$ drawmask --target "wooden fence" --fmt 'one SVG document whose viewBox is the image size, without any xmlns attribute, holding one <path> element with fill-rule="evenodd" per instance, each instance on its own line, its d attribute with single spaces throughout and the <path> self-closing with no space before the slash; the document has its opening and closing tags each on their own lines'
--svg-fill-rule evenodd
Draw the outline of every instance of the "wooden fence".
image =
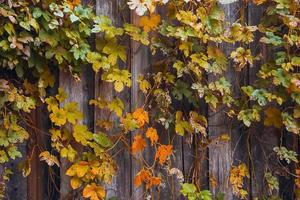
<svg viewBox="0 0 300 200">
<path fill-rule="evenodd" d="M 201 113 L 208 117 L 208 131 L 209 137 L 214 138 L 221 134 L 228 133 L 231 137 L 230 142 L 222 144 L 216 143 L 209 146 L 208 150 L 199 148 L 197 138 L 194 139 L 192 144 L 187 143 L 187 138 L 176 137 L 174 143 L 175 155 L 173 159 L 173 165 L 184 172 L 185 181 L 196 181 L 205 189 L 209 189 L 215 194 L 221 192 L 225 194 L 225 199 L 237 199 L 233 194 L 229 182 L 229 172 L 232 164 L 246 163 L 250 171 L 250 177 L 244 185 L 249 194 L 246 199 L 252 199 L 268 193 L 268 191 L 264 177 L 264 171 L 272 167 L 272 163 L 277 162 L 275 157 L 267 157 L 274 147 L 281 143 L 285 144 L 291 149 L 297 150 L 299 141 L 290 134 L 285 134 L 283 138 L 279 138 L 280 134 L 273 128 L 265 128 L 262 124 L 246 130 L 241 123 L 228 117 L 222 110 L 212 111 L 203 104 Z M 55 88 L 62 87 L 69 95 L 67 101 L 77 101 L 85 116 L 83 123 L 87 124 L 92 131 L 96 129 L 95 120 L 106 117 L 108 113 L 97 110 L 88 104 L 89 99 L 103 96 L 107 99 L 117 96 L 126 102 L 126 111 L 132 111 L 144 102 L 138 90 L 137 80 L 138 74 L 145 74 L 150 71 L 154 62 L 160 60 L 159 56 L 153 57 L 148 48 L 129 40 L 125 42 L 128 49 L 128 61 L 124 68 L 131 68 L 133 83 L 132 88 L 119 95 L 114 92 L 112 85 L 102 82 L 100 78 L 101 74 L 94 74 L 90 66 L 84 66 L 80 82 L 76 82 L 68 73 L 61 71 L 57 72 L 58 81 Z M 8 164 L 15 173 L 7 185 L 7 199 L 16 200 L 69 199 L 70 187 L 68 178 L 64 173 L 68 164 L 62 160 L 62 166 L 58 169 L 50 169 L 43 163 L 39 161 L 38 152 L 23 146 L 23 153 L 33 152 L 31 163 L 31 173 L 27 178 L 23 178 L 21 173 L 17 172 L 17 164 L 21 159 L 15 161 Z M 131 158 L 127 151 L 122 151 L 122 147 L 118 147 L 117 152 L 118 175 L 114 179 L 112 185 L 108 186 L 108 196 L 120 199 L 142 199 L 143 192 L 141 188 L 137 189 L 133 186 L 133 178 L 140 168 Z M 109 16 L 117 26 L 125 21 L 137 23 L 139 19 L 134 13 L 129 11 L 125 0 L 99 0 L 91 1 L 87 0 L 85 3 L 93 5 L 96 13 Z M 250 25 L 254 25 L 258 23 L 264 11 L 264 6 L 255 6 L 250 3 L 246 6 L 240 2 L 222 5 L 225 10 L 227 20 L 235 22 L 242 13 L 245 21 Z M 261 63 L 257 62 L 241 74 L 229 69 L 226 75 L 231 81 L 233 85 L 234 96 L 240 96 L 238 85 L 252 84 Z M 180 199 L 180 185 L 173 179 L 169 179 L 169 185 L 161 189 L 159 199 Z M 50 125 L 46 108 L 41 106 L 31 116 L 36 126 L 46 132 Z M 283 199 L 294 199 L 294 184 L 292 179 L 279 178 L 280 187 L 279 194 Z M 259 48 L 263 50 L 265 59 L 270 56 L 265 46 L 258 42 L 259 35 L 255 35 L 255 42 L 251 44 L 253 55 Z M 48 136 L 37 134 L 35 139 L 46 147 L 51 150 Z M 222 47 L 228 54 L 235 48 L 234 44 Z M 146 150 L 144 155 L 147 160 L 153 157 L 153 152 Z M 49 93 L 56 93 L 55 89 L 51 89 Z M 135 132 L 128 136 L 132 138 Z M 207 77 L 211 80 L 215 77 Z M 93 38 L 91 42 L 97 39 Z"/>
</svg>

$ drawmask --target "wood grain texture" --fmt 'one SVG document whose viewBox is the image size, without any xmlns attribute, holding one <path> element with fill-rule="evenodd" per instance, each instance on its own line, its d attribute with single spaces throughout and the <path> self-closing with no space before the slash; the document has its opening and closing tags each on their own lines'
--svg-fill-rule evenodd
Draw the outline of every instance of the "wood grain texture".
<svg viewBox="0 0 300 200">
<path fill-rule="evenodd" d="M 237 198 L 233 194 L 231 186 L 229 182 L 229 175 L 231 166 L 239 164 L 243 162 L 248 166 L 248 160 L 246 140 L 246 135 L 243 129 L 241 122 L 228 117 L 223 107 L 219 107 L 216 111 L 208 110 L 209 137 L 212 139 L 215 138 L 221 134 L 230 134 L 231 139 L 230 142 L 224 143 L 215 142 L 209 146 L 209 176 L 217 181 L 217 186 L 215 187 L 211 184 L 210 184 L 213 195 L 219 192 L 224 193 L 226 199 L 233 199 Z M 231 87 L 234 99 L 240 97 L 240 86 L 243 84 L 247 74 L 244 72 L 236 72 L 233 63 L 229 62 L 226 74 L 225 75 L 226 79 L 230 81 L 232 86 Z M 225 20 L 232 23 L 238 20 L 240 16 L 241 1 L 229 4 L 222 5 L 226 16 Z M 230 54 L 237 46 L 237 44 L 222 44 L 221 48 L 228 58 Z M 208 77 L 209 81 L 216 80 L 217 77 L 210 75 Z M 245 190 L 249 191 L 247 187 L 247 182 Z"/>
<path fill-rule="evenodd" d="M 59 86 L 64 89 L 68 96 L 65 102 L 77 102 L 79 107 L 80 111 L 83 112 L 84 118 L 83 123 L 89 126 L 93 121 L 91 108 L 88 103 L 91 94 L 94 92 L 89 90 L 91 89 L 89 82 L 94 80 L 90 77 L 94 77 L 89 73 L 92 73 L 89 68 L 90 67 L 84 66 L 82 72 L 81 77 L 81 81 L 76 81 L 70 72 L 64 71 L 61 70 L 59 76 Z M 70 163 L 65 159 L 61 159 L 60 178 L 60 198 L 66 200 L 64 199 L 69 199 L 72 197 L 69 197 L 72 190 L 70 187 L 70 177 L 64 174 L 70 165 Z M 80 152 L 83 147 L 75 146 L 73 147 Z"/>
<path fill-rule="evenodd" d="M 33 144 L 30 144 L 29 147 L 28 152 L 30 152 L 31 156 L 32 156 L 30 164 L 31 164 L 31 172 L 27 178 L 28 190 L 27 194 L 27 198 L 31 200 L 37 200 L 42 199 L 46 197 L 46 192 L 44 183 L 47 182 L 46 176 L 48 167 L 45 162 L 41 162 L 39 158 L 39 153 L 45 149 L 45 139 L 46 139 L 44 134 L 34 129 L 30 131 L 33 137 Z M 34 126 L 40 130 L 44 129 L 45 125 L 44 120 L 43 122 L 45 116 L 41 114 L 41 108 L 37 108 L 37 110 L 33 111 L 31 114 L 31 119 L 34 123 Z"/>
<path fill-rule="evenodd" d="M 150 52 L 148 48 L 135 41 L 131 41 L 131 72 L 132 76 L 131 99 L 130 98 L 131 105 L 131 111 L 133 111 L 137 108 L 141 107 L 143 105 L 144 101 L 141 91 L 139 91 L 139 87 L 137 81 L 138 76 L 141 74 L 146 74 L 150 69 Z M 142 187 L 137 188 L 136 189 L 132 183 L 132 199 L 136 200 L 145 198 L 144 196 L 144 192 Z M 132 180 L 133 180 L 136 174 L 140 171 L 141 167 L 133 158 L 132 161 L 132 170 L 131 168 Z M 131 23 L 138 25 L 139 17 L 132 10 L 131 15 Z M 151 152 L 149 148 L 146 148 L 143 154 L 144 160 L 148 161 L 151 156 Z M 132 132 L 132 141 L 134 136 L 138 132 Z"/>
<path fill-rule="evenodd" d="M 130 169 L 131 163 L 130 156 L 128 152 L 124 147 L 122 143 L 119 143 L 113 151 L 112 154 L 117 154 L 116 159 L 116 163 L 118 167 L 118 174 L 114 177 L 111 185 L 107 185 L 106 188 L 108 189 L 107 194 L 107 199 L 112 197 L 116 197 L 121 200 L 129 199 L 131 195 L 131 176 Z M 109 1 L 105 0 L 96 0 L 96 14 L 108 16 L 112 21 L 115 26 L 121 26 L 125 22 L 129 22 L 129 11 L 126 5 L 126 1 L 122 0 L 113 0 Z M 115 97 L 120 98 L 124 103 L 126 112 L 130 111 L 130 91 L 127 87 L 120 93 L 115 92 L 114 88 L 112 83 L 108 83 L 104 81 L 101 81 L 101 72 L 95 75 L 95 98 L 102 97 L 109 101 Z M 100 110 L 96 109 L 94 115 L 94 121 L 101 120 L 109 120 L 118 124 L 118 118 L 115 114 L 109 115 L 109 111 L 105 110 Z M 127 69 L 131 58 L 128 56 L 127 59 L 127 63 L 119 63 L 121 68 Z M 120 133 L 120 131 L 114 126 L 113 130 L 109 133 L 112 135 Z M 122 42 L 127 47 L 129 47 L 129 39 Z M 129 55 L 130 49 L 131 48 L 127 48 L 127 55 Z M 95 131 L 99 130 L 95 122 Z M 96 38 L 96 40 L 102 36 L 98 35 Z"/>
<path fill-rule="evenodd" d="M 268 187 L 265 181 L 265 177 L 264 176 L 267 171 L 271 172 L 277 164 L 277 160 L 274 156 L 267 156 L 273 152 L 273 148 L 279 144 L 280 130 L 270 127 L 265 127 L 262 122 L 252 125 L 249 130 L 250 135 L 251 151 L 251 155 L 250 159 L 251 163 L 251 194 L 252 198 L 258 197 L 259 198 L 269 195 Z M 249 77 L 248 84 L 251 85 L 255 84 L 255 80 L 257 79 L 257 73 L 260 69 L 262 64 L 263 63 L 267 62 L 271 55 L 271 52 L 267 50 L 267 46 L 260 43 L 259 40 L 262 34 L 255 32 L 254 42 L 250 44 L 250 47 L 253 55 L 258 55 L 260 52 L 262 55 L 262 61 L 255 61 L 253 65 L 249 67 Z M 248 7 L 248 25 L 255 25 L 259 23 L 265 11 L 266 7 L 264 6 L 257 6 L 249 2 Z"/>
<path fill-rule="evenodd" d="M 19 172 L 18 167 L 18 163 L 22 161 L 25 157 L 23 158 L 18 158 L 14 160 L 9 162 L 6 166 L 7 168 L 11 169 L 14 174 L 10 179 L 8 183 L 7 184 L 7 200 L 26 200 L 27 198 L 27 180 L 21 175 L 23 174 Z M 27 152 L 26 144 L 21 144 L 23 145 L 19 145 L 18 148 L 22 154 L 23 155 L 25 156 Z"/>
</svg>

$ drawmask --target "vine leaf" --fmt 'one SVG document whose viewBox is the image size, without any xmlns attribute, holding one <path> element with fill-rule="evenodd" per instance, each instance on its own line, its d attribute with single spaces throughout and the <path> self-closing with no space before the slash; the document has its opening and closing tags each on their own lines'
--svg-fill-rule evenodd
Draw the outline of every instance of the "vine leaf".
<svg viewBox="0 0 300 200">
<path fill-rule="evenodd" d="M 150 139 L 152 147 L 157 141 L 158 141 L 159 137 L 157 133 L 157 130 L 155 128 L 151 127 L 147 129 L 146 133 L 146 137 Z"/>
<path fill-rule="evenodd" d="M 70 181 L 70 183 L 73 190 L 74 188 L 74 190 L 78 188 L 82 185 L 82 180 L 81 179 L 77 177 L 73 177 Z"/>
<path fill-rule="evenodd" d="M 265 115 L 264 124 L 266 126 L 273 126 L 279 129 L 283 124 L 282 118 L 281 115 L 281 111 L 278 109 L 274 107 L 270 107 L 268 108 L 264 111 Z"/>
<path fill-rule="evenodd" d="M 134 139 L 132 146 L 132 153 L 138 153 L 144 150 L 146 146 L 146 140 L 139 134 L 135 136 Z"/>
<path fill-rule="evenodd" d="M 46 161 L 46 162 L 49 166 L 53 166 L 55 163 L 58 167 L 59 165 L 60 167 L 58 159 L 54 156 L 49 153 L 49 151 L 43 151 L 45 152 L 41 152 L 39 156 L 41 161 Z"/>
<path fill-rule="evenodd" d="M 172 154 L 173 146 L 171 145 L 163 145 L 159 146 L 157 150 L 155 155 L 155 159 L 158 159 L 160 164 L 163 165 L 171 154 Z"/>
<path fill-rule="evenodd" d="M 75 138 L 76 142 L 78 142 L 85 146 L 87 146 L 88 142 L 88 141 L 93 139 L 93 135 L 92 132 L 88 131 L 88 129 L 86 125 L 84 125 L 76 124 L 74 127 L 73 137 Z"/>
<path fill-rule="evenodd" d="M 133 117 L 137 122 L 139 127 L 143 127 L 145 123 L 149 123 L 149 119 L 148 112 L 147 112 L 142 108 L 137 108 L 133 113 L 132 115 Z"/>
<path fill-rule="evenodd" d="M 161 18 L 159 14 L 150 14 L 150 16 L 144 16 L 140 18 L 139 25 L 142 27 L 145 32 L 148 32 L 155 29 L 159 24 L 161 20 Z"/>
<path fill-rule="evenodd" d="M 88 198 L 90 198 L 90 200 L 101 200 L 105 198 L 106 193 L 104 188 L 100 186 L 98 186 L 94 183 L 90 184 L 88 184 L 83 190 L 83 197 Z"/>
</svg>

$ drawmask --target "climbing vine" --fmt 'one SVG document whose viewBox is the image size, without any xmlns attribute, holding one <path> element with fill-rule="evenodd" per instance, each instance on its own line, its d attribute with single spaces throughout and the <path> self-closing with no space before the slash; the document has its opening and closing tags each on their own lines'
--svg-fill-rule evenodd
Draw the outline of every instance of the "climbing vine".
<svg viewBox="0 0 300 200">
<path fill-rule="evenodd" d="M 172 165 L 174 150 L 172 142 L 175 137 L 182 137 L 190 144 L 195 140 L 202 148 L 206 148 L 216 141 L 226 142 L 230 141 L 230 134 L 226 133 L 214 138 L 209 137 L 208 128 L 208 118 L 200 108 L 205 104 L 214 112 L 222 112 L 231 119 L 240 121 L 246 127 L 255 126 L 261 121 L 265 127 L 273 126 L 283 134 L 290 132 L 296 135 L 300 135 L 300 75 L 298 71 L 300 64 L 300 18 L 299 14 L 300 2 L 296 0 L 257 0 L 241 2 L 244 6 L 248 3 L 266 7 L 265 13 L 259 24 L 248 25 L 242 15 L 234 22 L 228 22 L 221 5 L 232 2 L 220 1 L 182 0 L 129 0 L 123 4 L 140 16 L 138 24 L 125 23 L 121 26 L 116 26 L 109 17 L 95 14 L 91 5 L 83 5 L 77 0 L 4 0 L 0 5 L 0 162 L 2 164 L 22 156 L 18 146 L 33 137 L 30 113 L 42 105 L 46 105 L 52 126 L 47 132 L 51 138 L 51 151 L 38 146 L 39 157 L 50 166 L 60 166 L 60 157 L 71 163 L 65 174 L 69 176 L 72 189 L 79 191 L 80 195 L 91 200 L 105 199 L 106 194 L 105 185 L 110 184 L 117 173 L 118 167 L 111 152 L 117 145 L 122 144 L 141 167 L 134 179 L 134 187 L 144 187 L 146 191 L 145 195 L 151 197 L 151 190 L 158 189 L 164 185 L 167 176 L 175 175 L 182 186 L 181 193 L 189 199 L 202 199 L 206 200 L 214 198 L 210 190 L 204 190 L 195 182 L 191 183 L 185 182 L 182 172 Z M 117 94 L 122 94 L 136 82 L 145 101 L 141 106 L 129 112 L 120 96 L 116 96 L 108 100 L 105 95 L 89 100 L 89 104 L 97 109 L 110 113 L 107 119 L 97 119 L 96 123 L 100 131 L 94 131 L 82 122 L 85 117 L 79 107 L 78 102 L 67 102 L 68 95 L 63 88 L 58 88 L 57 94 L 49 95 L 48 90 L 56 87 L 58 70 L 70 72 L 75 80 L 79 81 L 83 67 L 90 67 L 100 76 L 102 81 L 112 84 Z M 128 57 L 128 48 L 123 42 L 128 39 L 148 48 L 153 55 L 162 55 L 162 59 L 155 64 L 151 73 L 140 75 L 137 80 L 132 79 L 131 71 L 125 67 Z M 249 178 L 249 170 L 243 162 L 231 167 L 229 181 L 235 195 L 243 200 L 249 194 L 244 187 L 244 180 Z M 227 75 L 230 70 L 238 74 L 251 68 L 255 64 L 260 66 L 255 81 L 250 84 L 244 84 L 238 87 L 240 95 L 236 96 L 233 90 L 237 84 Z M 280 145 L 273 149 L 279 163 L 298 164 L 298 154 L 284 146 Z M 275 175 L 276 171 L 269 170 L 264 173 L 271 197 L 278 188 L 278 181 Z M 272 55 L 269 59 L 264 57 L 263 50 L 253 53 L 250 48 L 256 37 L 259 37 L 259 43 L 269 49 Z M 31 172 L 29 155 L 20 165 L 23 175 L 28 176 Z M 143 151 L 149 147 L 153 152 L 153 163 L 148 163 L 143 157 Z M 299 188 L 299 169 L 290 172 Z M 3 172 L 1 181 L 7 181 L 11 172 L 7 167 Z M 170 141 L 161 141 L 160 134 L 169 132 Z M 230 52 L 225 52 L 221 44 L 230 45 L 236 47 Z M 5 192 L 5 184 L 0 184 L 1 197 Z M 161 16 L 158 9 L 166 9 L 166 14 Z M 133 132 L 132 143 L 126 137 Z M 214 177 L 209 177 L 212 187 L 215 182 Z M 93 45 L 88 41 L 95 36 L 95 44 Z M 118 132 L 113 136 L 109 133 L 113 130 Z M 117 120 L 110 120 L 112 114 Z M 216 199 L 222 198 L 220 193 Z"/>
</svg>

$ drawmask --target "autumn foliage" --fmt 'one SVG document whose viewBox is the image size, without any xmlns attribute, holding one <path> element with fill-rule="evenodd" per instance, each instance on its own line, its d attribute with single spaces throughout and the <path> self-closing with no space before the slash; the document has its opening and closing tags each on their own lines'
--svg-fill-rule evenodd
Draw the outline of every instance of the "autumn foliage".
<svg viewBox="0 0 300 200">
<path fill-rule="evenodd" d="M 217 178 L 205 171 L 206 179 L 210 181 L 210 188 L 203 189 L 199 181 L 199 168 L 203 160 L 208 160 L 205 152 L 213 145 L 229 145 L 231 132 L 213 133 L 209 132 L 209 126 L 218 126 L 209 122 L 211 117 L 219 113 L 235 125 L 238 124 L 239 130 L 250 130 L 253 126 L 276 129 L 281 138 L 286 134 L 292 134 L 298 139 L 300 132 L 300 27 L 300 4 L 298 0 L 264 0 L 240 1 L 239 19 L 230 23 L 224 10 L 224 4 L 237 3 L 236 1 L 218 0 L 125 0 L 122 8 L 138 16 L 132 24 L 120 18 L 121 24 L 107 16 L 96 15 L 91 4 L 84 5 L 78 0 L 5 0 L 0 3 L 0 163 L 4 165 L 14 159 L 24 157 L 19 167 L 25 177 L 31 173 L 31 163 L 33 153 L 38 152 L 39 159 L 45 162 L 51 170 L 61 167 L 61 163 L 68 163 L 65 173 L 70 179 L 70 185 L 76 197 L 94 200 L 106 199 L 107 187 L 118 173 L 118 166 L 115 157 L 120 151 L 128 153 L 130 160 L 138 166 L 138 172 L 132 175 L 135 188 L 143 188 L 143 199 L 151 199 L 163 188 L 169 186 L 169 179 L 181 187 L 180 194 L 191 200 L 201 200 L 222 199 L 225 194 L 213 190 L 218 187 Z M 292 145 L 281 143 L 272 148 L 270 155 L 264 155 L 266 160 L 272 158 L 277 164 L 261 169 L 268 192 L 252 199 L 278 199 L 279 182 L 278 177 L 289 177 L 295 184 L 295 198 L 300 198 L 300 170 L 297 152 L 291 149 Z M 59 87 L 58 72 L 71 74 L 70 78 L 79 83 L 84 67 L 91 69 L 101 84 L 108 84 L 113 95 L 101 94 L 87 100 L 88 105 L 106 114 L 94 120 L 94 128 L 84 123 L 85 117 L 79 102 L 70 101 L 70 94 L 63 87 Z M 245 183 L 251 178 L 250 164 L 235 160 L 228 169 L 225 182 L 229 184 L 235 196 L 241 199 L 251 198 Z M 154 57 L 150 72 L 137 75 L 128 67 L 131 51 L 128 46 L 146 49 Z M 184 146 L 193 149 L 194 164 L 187 174 L 175 166 L 176 150 L 174 142 L 179 138 Z M 33 123 L 29 114 L 44 106 L 50 124 L 49 130 L 39 130 Z M 258 24 L 248 24 L 244 14 L 248 4 L 265 10 Z M 138 87 L 138 98 L 143 101 L 128 107 L 124 98 L 132 86 Z M 253 81 L 242 81 L 235 78 L 250 70 L 253 66 L 257 67 Z M 51 145 L 38 146 L 36 139 L 37 133 L 49 136 Z M 29 140 L 33 147 L 27 156 L 21 154 L 19 146 Z M 4 167 L 0 185 L 5 185 L 12 172 L 8 167 Z M 5 186 L 0 191 L 0 198 L 5 197 Z M 266 51 L 272 52 L 270 58 L 263 55 Z M 251 46 L 258 46 L 254 52 Z M 204 111 L 210 110 L 210 116 Z M 227 44 L 231 48 L 224 48 Z M 251 155 L 250 151 L 244 153 Z M 91 44 L 92 38 L 95 44 Z"/>
</svg>

